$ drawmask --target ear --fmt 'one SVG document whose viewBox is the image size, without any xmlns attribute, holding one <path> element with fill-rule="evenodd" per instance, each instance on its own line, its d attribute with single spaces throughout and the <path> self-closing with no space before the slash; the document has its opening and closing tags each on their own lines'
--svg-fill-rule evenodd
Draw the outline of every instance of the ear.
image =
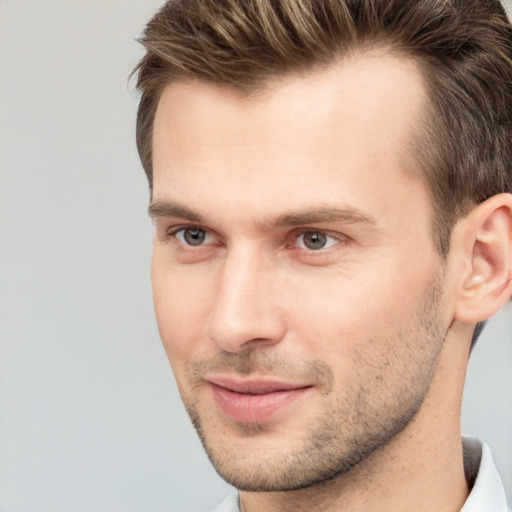
<svg viewBox="0 0 512 512">
<path fill-rule="evenodd" d="M 503 193 L 492 197 L 475 207 L 461 223 L 457 235 L 457 241 L 458 249 L 462 251 L 462 256 L 464 263 L 460 277 L 455 315 L 455 319 L 468 323 L 475 323 L 486 319 L 497 313 L 512 295 L 512 194 Z"/>
</svg>

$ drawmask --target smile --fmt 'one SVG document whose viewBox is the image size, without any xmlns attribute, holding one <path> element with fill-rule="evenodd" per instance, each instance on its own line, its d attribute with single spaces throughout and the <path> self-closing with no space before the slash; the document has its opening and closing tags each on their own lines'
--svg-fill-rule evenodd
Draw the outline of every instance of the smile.
<svg viewBox="0 0 512 512">
<path fill-rule="evenodd" d="M 255 381 L 239 381 L 229 378 L 219 377 L 208 380 L 215 402 L 224 414 L 234 420 L 246 423 L 260 423 L 268 420 L 277 413 L 305 394 L 313 386 L 261 380 Z"/>
</svg>

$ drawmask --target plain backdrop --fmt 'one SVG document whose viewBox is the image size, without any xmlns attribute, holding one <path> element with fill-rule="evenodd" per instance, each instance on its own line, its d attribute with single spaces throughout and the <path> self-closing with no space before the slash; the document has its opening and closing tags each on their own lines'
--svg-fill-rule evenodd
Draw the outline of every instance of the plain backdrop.
<svg viewBox="0 0 512 512">
<path fill-rule="evenodd" d="M 127 84 L 127 76 L 142 53 L 134 39 L 161 1 L 149 0 L 0 0 L 0 391 L 0 512 L 120 512 L 207 511 L 229 491 L 208 463 L 180 403 L 154 320 L 149 278 L 152 226 L 146 214 L 148 197 L 147 184 L 135 151 L 134 130 L 137 99 Z M 463 432 L 483 437 L 490 445 L 511 497 L 512 493 L 512 311 L 510 305 L 490 323 L 471 360 L 463 410 Z"/>
</svg>

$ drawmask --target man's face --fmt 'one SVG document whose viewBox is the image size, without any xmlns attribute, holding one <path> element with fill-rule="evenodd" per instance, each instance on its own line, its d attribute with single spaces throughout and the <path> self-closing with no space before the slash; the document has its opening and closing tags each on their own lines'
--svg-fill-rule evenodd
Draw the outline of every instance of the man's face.
<svg viewBox="0 0 512 512">
<path fill-rule="evenodd" d="M 232 91 L 196 82 L 178 82 L 165 88 L 155 119 L 153 212 L 156 228 L 152 275 L 156 313 L 160 332 L 184 402 L 213 463 L 224 478 L 240 489 L 269 491 L 304 487 L 348 470 L 400 434 L 421 407 L 430 385 L 450 320 L 443 308 L 443 265 L 431 242 L 431 205 L 425 186 L 414 175 L 412 161 L 406 157 L 411 128 L 418 122 L 425 95 L 420 74 L 410 61 L 382 55 L 349 58 L 331 68 L 302 77 L 285 78 L 254 98 L 241 97 Z"/>
</svg>

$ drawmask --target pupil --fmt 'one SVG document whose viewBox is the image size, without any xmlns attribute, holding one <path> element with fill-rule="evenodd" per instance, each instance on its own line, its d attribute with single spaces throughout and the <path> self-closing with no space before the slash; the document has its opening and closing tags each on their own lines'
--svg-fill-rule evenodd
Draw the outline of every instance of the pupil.
<svg viewBox="0 0 512 512">
<path fill-rule="evenodd" d="M 323 248 L 325 245 L 327 240 L 327 236 L 322 233 L 309 232 L 304 234 L 304 244 L 310 249 L 315 249 L 317 250 Z"/>
<path fill-rule="evenodd" d="M 205 238 L 205 234 L 206 234 L 204 230 L 196 229 L 189 229 L 184 232 L 184 237 L 186 241 L 189 245 L 199 245 L 203 242 Z"/>
</svg>

